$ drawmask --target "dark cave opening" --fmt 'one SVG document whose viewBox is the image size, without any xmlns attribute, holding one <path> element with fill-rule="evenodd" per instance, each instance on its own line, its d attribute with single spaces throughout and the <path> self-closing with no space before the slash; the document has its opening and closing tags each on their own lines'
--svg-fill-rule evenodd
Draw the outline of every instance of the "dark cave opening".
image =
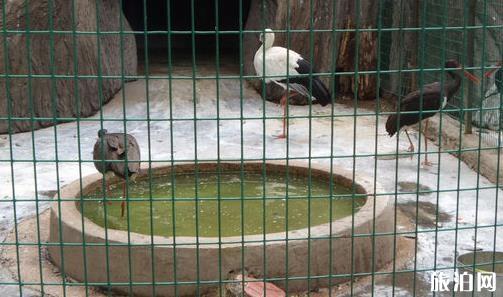
<svg viewBox="0 0 503 297">
<path fill-rule="evenodd" d="M 217 52 L 216 46 L 217 42 L 217 36 L 214 32 L 217 24 L 217 12 L 218 14 L 218 28 L 221 33 L 218 37 L 219 43 L 218 51 L 221 57 L 225 54 L 226 60 L 230 58 L 237 63 L 239 59 L 239 35 L 240 23 L 245 27 L 251 0 L 170 0 L 157 0 L 139 1 L 123 1 L 123 12 L 134 31 L 142 31 L 135 34 L 137 44 L 139 65 L 144 64 L 145 60 L 145 48 L 148 48 L 149 63 L 166 62 L 169 54 L 168 47 L 171 46 L 171 58 L 175 65 L 176 61 L 191 59 L 193 52 L 198 59 L 215 60 Z M 223 31 L 236 31 L 236 33 L 227 33 Z M 200 32 L 192 34 L 193 29 Z M 148 33 L 144 34 L 145 29 Z"/>
</svg>

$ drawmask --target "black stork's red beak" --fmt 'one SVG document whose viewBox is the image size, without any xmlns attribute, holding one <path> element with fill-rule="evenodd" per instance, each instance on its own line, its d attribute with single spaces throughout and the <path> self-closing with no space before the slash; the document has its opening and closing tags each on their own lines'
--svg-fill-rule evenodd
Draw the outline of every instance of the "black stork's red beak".
<svg viewBox="0 0 503 297">
<path fill-rule="evenodd" d="M 476 76 L 469 72 L 465 70 L 463 73 L 464 73 L 464 76 L 473 82 L 478 85 L 479 83 L 480 85 L 480 79 Z"/>
<path fill-rule="evenodd" d="M 480 84 L 480 79 L 476 76 L 466 70 L 463 71 L 464 76 L 474 83 L 478 85 Z"/>
<path fill-rule="evenodd" d="M 452 59 L 446 61 L 444 67 L 447 68 L 453 68 L 457 70 L 458 71 L 464 68 L 458 61 Z M 463 70 L 463 72 L 464 76 L 476 84 L 480 84 L 480 79 L 476 76 L 472 74 L 466 70 Z"/>
<path fill-rule="evenodd" d="M 485 73 L 485 77 L 488 78 L 497 70 L 499 69 L 499 67 L 503 66 L 503 61 L 501 61 L 495 66 L 497 67 Z"/>
</svg>

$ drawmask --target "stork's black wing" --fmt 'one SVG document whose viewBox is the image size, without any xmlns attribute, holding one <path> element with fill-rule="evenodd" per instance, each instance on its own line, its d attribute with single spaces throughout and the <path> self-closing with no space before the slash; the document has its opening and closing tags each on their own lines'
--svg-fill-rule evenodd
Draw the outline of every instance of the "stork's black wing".
<svg viewBox="0 0 503 297">
<path fill-rule="evenodd" d="M 440 83 L 436 82 L 435 83 L 424 85 L 421 91 L 417 90 L 410 93 L 401 100 L 400 107 L 400 111 L 424 111 L 430 116 L 432 116 L 435 114 L 430 111 L 438 111 L 441 107 L 442 102 L 442 92 Z M 448 94 L 443 94 L 445 97 Z M 422 108 L 420 107 L 422 102 Z"/>
<path fill-rule="evenodd" d="M 296 61 L 298 65 L 295 69 L 299 74 L 307 75 L 308 74 L 314 74 L 311 76 L 295 77 L 289 78 L 289 82 L 299 84 L 305 87 L 308 91 L 312 89 L 311 95 L 316 99 L 315 103 L 318 103 L 324 106 L 331 103 L 331 96 L 329 90 L 316 74 L 315 76 L 316 72 L 311 64 L 306 60 L 301 58 Z M 281 83 L 287 83 L 287 80 L 282 80 Z M 312 81 L 312 87 L 310 82 L 310 81 Z"/>
<path fill-rule="evenodd" d="M 408 94 L 408 95 L 404 97 L 400 104 L 400 114 L 394 114 L 388 117 L 386 124 L 386 129 L 389 135 L 392 136 L 403 127 L 415 124 L 422 120 L 433 116 L 441 109 L 443 100 L 440 83 L 437 82 L 423 86 L 422 91 L 417 90 Z"/>
<path fill-rule="evenodd" d="M 498 92 L 498 93 L 503 94 L 503 68 L 501 68 L 496 72 L 495 77 L 495 82 Z"/>
</svg>

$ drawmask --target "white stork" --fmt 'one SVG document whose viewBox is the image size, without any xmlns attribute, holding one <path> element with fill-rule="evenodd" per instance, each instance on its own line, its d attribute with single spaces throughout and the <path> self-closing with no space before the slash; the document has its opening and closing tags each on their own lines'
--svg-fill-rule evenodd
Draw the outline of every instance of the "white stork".
<svg viewBox="0 0 503 297">
<path fill-rule="evenodd" d="M 286 123 L 287 81 L 292 91 L 298 93 L 311 99 L 313 103 L 318 103 L 324 106 L 331 102 L 331 95 L 327 88 L 317 76 L 299 76 L 299 74 L 315 74 L 311 64 L 299 54 L 293 51 L 283 47 L 273 46 L 275 35 L 271 29 L 265 29 L 265 33 L 260 34 L 261 47 L 257 51 L 254 58 L 254 65 L 257 75 L 265 78 L 265 83 L 273 82 L 285 89 L 285 92 L 280 101 L 280 103 L 284 110 L 283 121 L 283 133 L 277 136 L 277 138 L 286 138 Z M 309 91 L 311 87 L 312 84 L 312 92 Z M 265 72 L 263 70 L 265 63 Z"/>
</svg>

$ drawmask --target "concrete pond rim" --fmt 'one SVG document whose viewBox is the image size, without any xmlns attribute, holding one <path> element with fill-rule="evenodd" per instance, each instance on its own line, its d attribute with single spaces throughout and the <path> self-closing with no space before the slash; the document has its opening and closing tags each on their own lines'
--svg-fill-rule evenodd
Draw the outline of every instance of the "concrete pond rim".
<svg viewBox="0 0 503 297">
<path fill-rule="evenodd" d="M 387 195 L 380 195 L 384 190 L 369 177 L 334 166 L 289 161 L 287 167 L 285 162 L 245 162 L 197 163 L 198 172 L 214 172 L 217 167 L 223 172 L 241 170 L 249 172 L 260 172 L 264 167 L 269 172 L 288 172 L 295 175 L 306 175 L 309 171 L 312 178 L 333 179 L 334 183 L 349 187 L 353 186 L 353 176 L 355 193 L 367 195 L 366 202 L 353 214 L 318 226 L 284 232 L 225 237 L 165 237 L 103 228 L 81 214 L 75 199 L 85 195 L 89 190 L 101 185 L 102 174 L 94 174 L 73 182 L 61 189 L 60 194 L 61 199 L 52 202 L 51 209 L 48 252 L 50 260 L 70 277 L 80 281 L 85 280 L 100 283 L 150 282 L 153 278 L 151 274 L 155 270 L 155 280 L 159 282 L 181 281 L 190 283 L 175 289 L 174 286 L 160 286 L 156 291 L 159 296 L 191 295 L 205 291 L 211 286 L 199 282 L 218 280 L 225 273 L 245 267 L 258 275 L 263 274 L 267 277 L 301 276 L 306 275 L 306 267 L 310 267 L 310 275 L 346 274 L 353 272 L 369 272 L 381 269 L 393 260 L 393 241 L 394 219 L 392 199 Z M 347 278 L 288 281 L 288 290 L 297 291 L 313 287 L 346 282 Z M 176 164 L 159 164 L 150 170 L 153 176 L 168 175 L 175 167 L 176 173 L 194 172 L 194 163 Z M 152 285 L 133 285 L 133 293 L 139 296 L 150 296 Z M 114 290 L 126 292 L 130 289 L 127 285 L 114 286 Z M 141 178 L 148 177 L 148 170 L 143 170 Z M 285 255 L 289 255 L 289 266 L 285 266 Z M 92 244 L 85 247 L 85 258 L 83 242 Z M 266 257 L 268 268 L 263 267 Z M 172 275 L 176 269 L 176 280 Z M 83 265 L 84 257 L 88 265 Z M 278 282 L 279 287 L 285 285 Z"/>
</svg>

